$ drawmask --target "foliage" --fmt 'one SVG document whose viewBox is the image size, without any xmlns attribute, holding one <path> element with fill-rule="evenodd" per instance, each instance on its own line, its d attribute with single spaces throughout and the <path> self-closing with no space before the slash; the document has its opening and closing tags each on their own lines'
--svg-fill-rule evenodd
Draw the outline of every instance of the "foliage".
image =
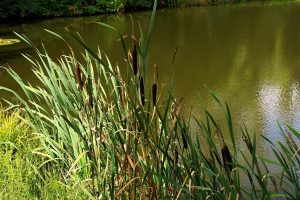
<svg viewBox="0 0 300 200">
<path fill-rule="evenodd" d="M 127 0 L 126 3 L 126 7 L 130 9 L 131 8 L 150 8 L 152 5 L 153 1 L 151 0 Z"/>
<path fill-rule="evenodd" d="M 11 17 L 31 17 L 40 16 L 44 17 L 51 16 L 72 15 L 79 14 L 88 13 L 92 14 L 102 12 L 114 12 L 119 10 L 123 8 L 124 0 L 92 0 L 88 1 L 80 0 L 15 0 L 12 4 L 11 0 L 4 0 L 0 2 L 0 18 Z"/>
<path fill-rule="evenodd" d="M 10 17 L 15 18 L 38 17 L 58 16 L 67 15 L 90 14 L 102 13 L 113 12 L 117 12 L 124 9 L 124 8 L 130 10 L 135 9 L 152 8 L 154 0 L 13 0 L 13 2 L 10 0 L 2 0 L 0 3 L 0 19 Z M 173 7 L 178 6 L 185 2 L 189 2 L 194 0 L 163 0 L 159 1 L 160 6 L 164 6 Z"/>
<path fill-rule="evenodd" d="M 28 0 L 30 1 L 24 0 L 15 0 L 12 4 L 12 0 L 4 0 L 0 2 L 0 16 L 3 17 L 8 17 L 12 16 L 21 17 L 36 15 L 41 16 L 45 16 L 49 15 L 50 10 L 47 8 L 48 4 L 47 0 Z"/>
</svg>

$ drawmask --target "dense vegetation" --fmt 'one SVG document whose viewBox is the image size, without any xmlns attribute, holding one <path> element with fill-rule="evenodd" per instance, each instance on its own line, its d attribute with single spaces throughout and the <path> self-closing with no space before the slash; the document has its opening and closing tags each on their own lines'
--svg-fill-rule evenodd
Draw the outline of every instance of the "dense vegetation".
<svg viewBox="0 0 300 200">
<path fill-rule="evenodd" d="M 87 15 L 105 13 L 117 12 L 129 10 L 135 10 L 148 9 L 153 6 L 153 0 L 0 0 L 0 19 L 7 18 L 23 18 L 46 17 L 64 16 Z M 196 5 L 214 5 L 230 3 L 237 3 L 251 1 L 249 0 L 161 0 L 157 2 L 159 7 L 174 7 Z"/>
<path fill-rule="evenodd" d="M 10 17 L 14 17 L 18 18 L 23 17 L 31 17 L 38 16 L 42 17 L 55 16 L 70 15 L 91 14 L 113 12 L 117 12 L 121 10 L 128 9 L 135 9 L 150 8 L 153 4 L 153 0 L 13 0 L 13 4 L 11 0 L 0 0 L 0 18 Z M 185 1 L 181 0 L 161 0 L 160 3 L 161 6 L 175 6 Z M 188 2 L 187 0 L 184 2 Z"/>
<path fill-rule="evenodd" d="M 124 54 L 124 65 L 128 71 L 121 73 L 118 66 L 112 66 L 108 58 L 99 51 L 94 53 L 77 35 L 70 34 L 85 50 L 82 55 L 83 61 L 79 61 L 77 52 L 70 46 L 69 55 L 62 55 L 58 60 L 50 57 L 47 52 L 36 47 L 24 36 L 18 35 L 35 49 L 37 59 L 24 56 L 33 66 L 33 71 L 40 83 L 36 86 L 25 82 L 9 67 L 7 71 L 25 92 L 21 96 L 8 88 L 0 87 L 1 92 L 8 91 L 16 97 L 18 103 L 6 101 L 8 106 L 0 115 L 0 181 L 0 197 L 6 199 L 160 199 L 271 199 L 275 197 L 282 197 L 288 199 L 300 199 L 300 184 L 299 180 L 300 160 L 299 147 L 300 133 L 288 126 L 289 132 L 282 131 L 285 141 L 275 143 L 264 137 L 262 139 L 269 143 L 276 159 L 272 160 L 257 155 L 257 134 L 250 134 L 245 127 L 239 130 L 233 126 L 229 106 L 218 99 L 212 91 L 212 97 L 220 107 L 220 112 L 224 113 L 225 127 L 220 126 L 219 119 L 215 119 L 210 112 L 205 111 L 202 117 L 183 117 L 181 113 L 182 100 L 177 100 L 172 95 L 171 85 L 167 90 L 167 97 L 161 96 L 156 67 L 148 67 L 147 60 L 155 18 L 155 6 L 147 34 L 140 32 L 140 40 L 136 40 L 134 36 L 123 37 L 112 27 L 102 24 L 119 34 Z M 243 134 L 244 151 L 238 149 L 234 135 L 238 130 Z M 280 174 L 276 174 L 269 169 L 273 165 L 279 168 Z M 66 41 L 54 32 L 48 32 L 59 38 L 68 45 Z M 224 140 L 224 134 L 231 135 L 229 140 Z M 197 128 L 192 129 L 192 122 Z"/>
</svg>

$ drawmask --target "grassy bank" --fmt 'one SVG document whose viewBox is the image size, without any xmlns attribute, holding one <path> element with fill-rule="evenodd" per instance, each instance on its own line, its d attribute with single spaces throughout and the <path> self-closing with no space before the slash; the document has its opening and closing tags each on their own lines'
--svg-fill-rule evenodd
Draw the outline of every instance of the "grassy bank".
<svg viewBox="0 0 300 200">
<path fill-rule="evenodd" d="M 299 170 L 299 147 L 300 133 L 291 127 L 288 127 L 289 132 L 282 131 L 285 141 L 271 141 L 266 137 L 258 138 L 244 127 L 240 128 L 234 127 L 229 107 L 212 92 L 212 98 L 219 106 L 219 112 L 223 113 L 224 119 L 217 119 L 208 111 L 204 110 L 202 116 L 183 117 L 181 109 L 182 100 L 172 96 L 172 84 L 163 91 L 159 83 L 157 67 L 148 65 L 147 60 L 155 19 L 156 5 L 154 7 L 147 34 L 142 32 L 124 37 L 115 29 L 105 24 L 101 24 L 120 36 L 121 47 L 124 51 L 124 57 L 121 66 L 125 68 L 125 73 L 121 73 L 119 66 L 112 66 L 108 58 L 100 51 L 93 52 L 78 35 L 70 34 L 85 50 L 81 54 L 75 51 L 65 40 L 55 33 L 47 31 L 62 40 L 69 48 L 69 54 L 61 55 L 59 59 L 51 58 L 44 48 L 40 49 L 36 47 L 23 35 L 18 36 L 33 47 L 36 53 L 35 58 L 23 55 L 33 66 L 33 71 L 40 83 L 36 86 L 25 82 L 10 68 L 5 69 L 19 85 L 23 92 L 21 96 L 8 88 L 0 87 L 1 92 L 11 92 L 17 101 L 7 103 L 6 112 L 12 112 L 1 116 L 5 128 L 8 120 L 11 116 L 13 134 L 3 131 L 3 152 L 6 165 L 0 167 L 5 180 L 19 180 L 17 183 L 13 182 L 8 189 L 3 190 L 2 194 L 9 198 L 12 190 L 22 191 L 15 196 L 42 199 L 55 199 L 59 198 L 74 199 L 210 199 L 270 199 L 277 198 L 300 199 Z M 263 157 L 257 153 L 258 140 L 264 140 L 269 143 L 276 159 L 272 160 Z M 237 148 L 234 135 L 238 132 L 242 133 L 243 150 Z M 279 175 L 271 170 L 273 165 L 280 169 Z M 221 126 L 220 120 L 226 121 L 226 126 Z M 191 124 L 197 124 L 197 129 L 191 129 Z M 223 139 L 225 134 L 230 136 L 228 140 Z M 80 63 L 78 55 L 84 57 Z M 162 98 L 162 92 L 169 94 Z M 14 156 L 19 153 L 20 159 Z M 18 150 L 14 153 L 15 145 Z M 16 114 L 11 110 L 17 110 Z M 16 164 L 14 160 L 20 160 Z"/>
<path fill-rule="evenodd" d="M 63 198 L 72 199 L 80 198 L 83 199 L 87 197 L 83 193 L 78 192 L 76 187 L 70 184 L 66 186 L 66 182 L 61 179 L 59 173 L 52 173 L 50 177 L 44 163 L 46 161 L 41 157 L 37 155 L 36 150 L 40 149 L 40 142 L 33 133 L 33 131 L 30 127 L 28 118 L 24 117 L 18 110 L 7 112 L 0 108 L 0 190 L 0 199 L 59 199 Z"/>
</svg>

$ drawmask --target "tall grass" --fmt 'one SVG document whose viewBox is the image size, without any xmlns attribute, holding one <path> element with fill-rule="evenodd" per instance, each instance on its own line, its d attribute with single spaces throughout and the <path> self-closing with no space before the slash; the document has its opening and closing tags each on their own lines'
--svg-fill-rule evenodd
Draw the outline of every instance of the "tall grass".
<svg viewBox="0 0 300 200">
<path fill-rule="evenodd" d="M 18 104 L 7 101 L 9 108 L 17 108 L 25 111 L 30 119 L 30 125 L 40 139 L 42 147 L 36 152 L 44 161 L 38 171 L 42 176 L 46 173 L 58 177 L 67 184 L 71 182 L 92 199 L 140 199 L 144 198 L 155 199 L 270 199 L 276 197 L 291 199 L 299 199 L 299 147 L 300 133 L 289 126 L 290 133 L 285 135 L 286 141 L 277 145 L 265 138 L 272 146 L 277 159 L 272 161 L 261 157 L 257 154 L 257 139 L 255 134 L 251 137 L 246 128 L 240 129 L 247 152 L 239 151 L 234 135 L 238 133 L 234 128 L 229 106 L 221 101 L 212 93 L 213 99 L 218 103 L 227 123 L 226 129 L 220 127 L 218 121 L 206 110 L 202 118 L 196 117 L 189 119 L 183 118 L 181 114 L 182 99 L 176 101 L 170 90 L 167 99 L 161 99 L 156 72 L 152 82 L 149 73 L 147 58 L 155 21 L 156 1 L 155 2 L 147 36 L 142 33 L 140 41 L 130 37 L 133 44 L 131 49 L 127 47 L 123 36 L 111 26 L 102 24 L 118 33 L 124 51 L 127 74 L 122 74 L 118 66 L 112 66 L 108 58 L 100 51 L 94 52 L 76 35 L 71 34 L 85 49 L 82 55 L 85 61 L 79 62 L 71 46 L 69 55 L 63 55 L 57 60 L 52 59 L 45 49 L 37 49 L 25 36 L 19 35 L 23 40 L 35 48 L 38 59 L 34 59 L 26 55 L 23 56 L 33 65 L 33 72 L 39 81 L 38 87 L 26 83 L 10 68 L 6 69 L 23 90 L 24 98 L 10 89 L 2 87 L 0 89 L 10 92 L 18 99 Z M 277 178 L 269 169 L 270 165 L 278 165 L 283 173 Z M 198 130 L 192 133 L 190 125 L 193 120 L 198 124 Z M 230 134 L 230 140 L 225 140 L 224 134 Z M 47 31 L 64 40 L 55 33 Z"/>
</svg>

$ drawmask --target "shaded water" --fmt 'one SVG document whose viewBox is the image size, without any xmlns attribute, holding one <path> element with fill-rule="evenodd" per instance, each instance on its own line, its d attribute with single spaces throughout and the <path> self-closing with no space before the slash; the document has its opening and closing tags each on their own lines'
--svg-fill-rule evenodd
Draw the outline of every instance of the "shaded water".
<svg viewBox="0 0 300 200">
<path fill-rule="evenodd" d="M 159 70 L 159 82 L 166 84 L 170 83 L 173 54 L 177 50 L 174 66 L 175 71 L 174 84 L 175 97 L 184 97 L 185 110 L 193 109 L 193 113 L 197 116 L 202 116 L 203 109 L 212 110 L 220 120 L 222 116 L 204 85 L 217 92 L 221 98 L 229 103 L 236 127 L 246 123 L 249 130 L 264 134 L 273 141 L 281 139 L 277 121 L 283 124 L 289 124 L 300 130 L 300 28 L 299 24 L 300 14 L 300 5 L 292 5 L 254 5 L 221 7 L 177 9 L 173 10 L 159 10 L 157 14 L 157 21 L 149 58 L 149 66 L 157 63 Z M 106 15 L 100 16 L 77 18 L 66 18 L 47 20 L 18 25 L 0 25 L 0 37 L 13 37 L 11 33 L 12 30 L 25 34 L 36 44 L 44 43 L 50 55 L 57 56 L 68 49 L 64 43 L 45 32 L 45 28 L 59 33 L 68 38 L 73 46 L 78 47 L 63 29 L 67 27 L 73 32 L 79 32 L 83 37 L 88 45 L 96 49 L 98 44 L 109 56 L 114 63 L 122 63 L 121 58 L 123 54 L 115 33 L 94 23 L 98 21 L 103 21 L 115 27 L 124 34 L 130 34 L 132 28 L 131 17 L 127 15 Z M 28 48 L 24 43 L 8 47 L 0 47 L 0 65 L 8 64 L 18 72 L 22 78 L 35 82 L 28 63 L 19 53 L 32 53 L 32 49 Z M 137 30 L 137 21 L 140 21 L 143 27 L 147 26 L 151 13 L 147 11 L 131 14 Z M 6 86 L 17 89 L 15 85 L 3 70 L 0 70 L 0 85 Z M 240 139 L 239 129 L 236 128 L 236 136 Z M 267 151 L 262 141 L 261 151 Z M 8 97 L 1 90 L 0 97 Z"/>
</svg>

